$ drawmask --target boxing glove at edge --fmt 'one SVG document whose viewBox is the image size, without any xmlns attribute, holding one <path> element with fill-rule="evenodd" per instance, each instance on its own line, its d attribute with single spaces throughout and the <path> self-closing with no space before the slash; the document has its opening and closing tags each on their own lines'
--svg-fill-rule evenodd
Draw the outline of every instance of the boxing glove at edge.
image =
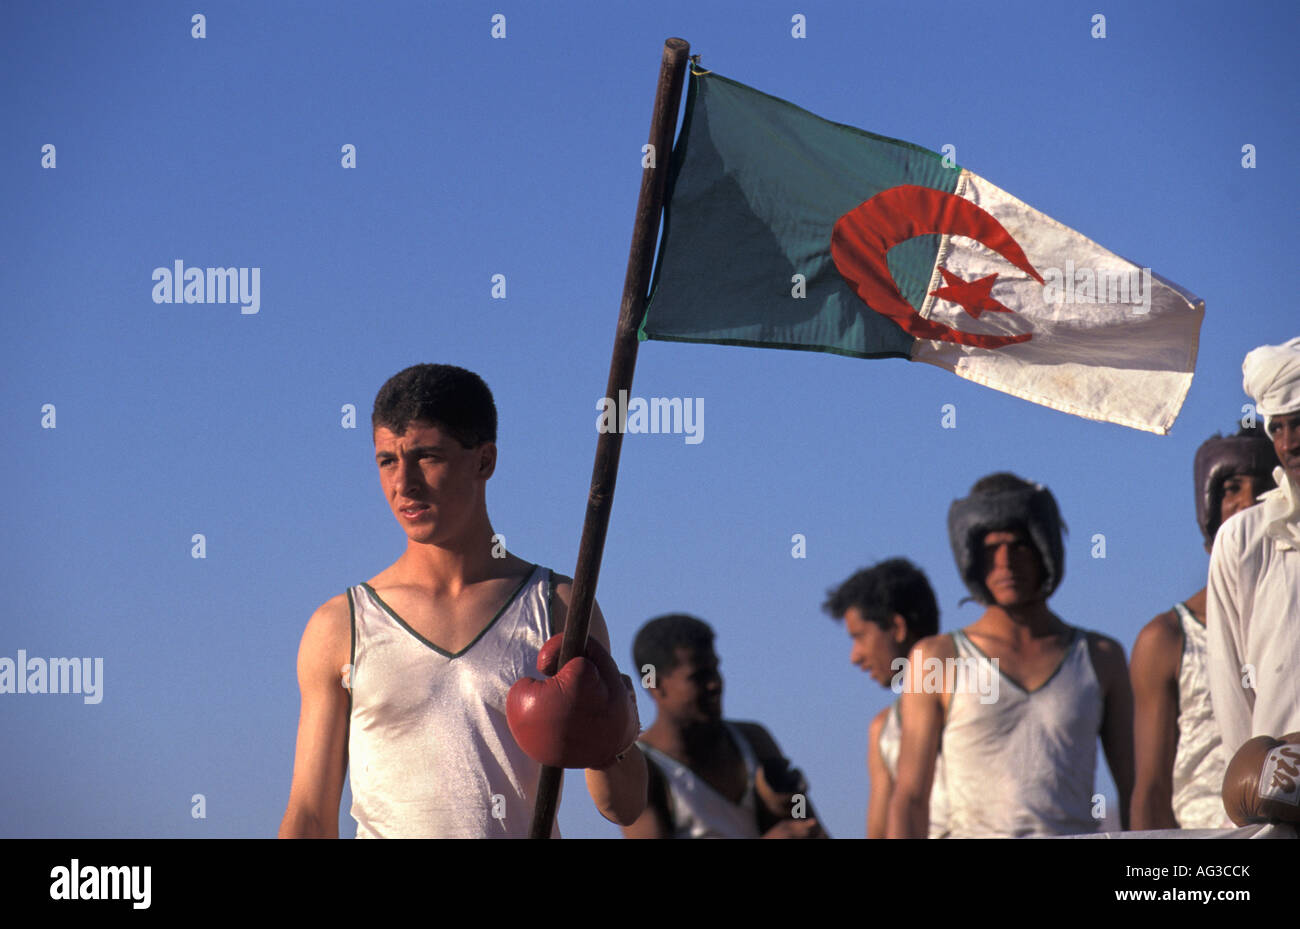
<svg viewBox="0 0 1300 929">
<path fill-rule="evenodd" d="M 1226 769 L 1222 791 L 1224 807 L 1230 819 L 1239 826 L 1260 823 L 1277 822 L 1300 823 L 1300 732 L 1285 735 L 1278 739 L 1268 736 L 1257 736 L 1247 741 L 1238 749 Z"/>
<path fill-rule="evenodd" d="M 640 730 L 634 694 L 627 678 L 620 674 L 612 658 L 600 643 L 589 637 L 585 656 L 577 656 L 557 671 L 562 634 L 547 640 L 537 657 L 537 669 L 550 677 L 546 680 L 523 678 L 512 686 L 507 697 L 507 720 L 512 734 L 527 756 L 543 764 L 565 768 L 603 768 L 611 766 L 633 744 Z"/>
</svg>

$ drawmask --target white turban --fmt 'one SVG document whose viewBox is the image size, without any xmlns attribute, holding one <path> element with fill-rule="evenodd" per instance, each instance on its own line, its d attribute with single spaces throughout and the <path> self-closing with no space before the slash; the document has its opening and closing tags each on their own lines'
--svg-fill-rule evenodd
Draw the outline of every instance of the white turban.
<svg viewBox="0 0 1300 929">
<path fill-rule="evenodd" d="M 1257 411 L 1267 420 L 1274 416 L 1300 411 L 1300 336 L 1279 345 L 1267 345 L 1256 348 L 1247 354 L 1243 362 L 1243 388 L 1255 401 Z"/>
</svg>

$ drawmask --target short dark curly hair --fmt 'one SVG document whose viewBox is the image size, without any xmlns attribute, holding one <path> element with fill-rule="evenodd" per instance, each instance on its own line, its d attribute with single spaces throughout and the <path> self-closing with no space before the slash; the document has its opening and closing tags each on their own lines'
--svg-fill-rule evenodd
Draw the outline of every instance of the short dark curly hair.
<svg viewBox="0 0 1300 929">
<path fill-rule="evenodd" d="M 684 648 L 692 652 L 712 651 L 716 634 L 709 625 L 696 617 L 686 614 L 667 614 L 653 619 L 642 626 L 635 638 L 632 649 L 634 662 L 637 670 L 651 664 L 659 676 L 669 674 L 678 664 L 677 648 Z"/>
<path fill-rule="evenodd" d="M 404 369 L 387 380 L 377 393 L 372 414 L 372 431 L 383 426 L 400 436 L 413 421 L 424 421 L 444 429 L 465 448 L 475 448 L 486 442 L 496 442 L 497 412 L 490 389 L 478 374 L 456 366 L 441 364 L 420 364 Z"/>
<path fill-rule="evenodd" d="M 939 627 L 939 611 L 933 590 L 925 574 L 909 560 L 900 557 L 888 559 L 854 574 L 836 588 L 829 591 L 822 609 L 839 621 L 850 608 L 857 608 L 864 619 L 888 629 L 895 614 L 903 615 L 910 636 L 918 639 L 937 634 Z"/>
</svg>

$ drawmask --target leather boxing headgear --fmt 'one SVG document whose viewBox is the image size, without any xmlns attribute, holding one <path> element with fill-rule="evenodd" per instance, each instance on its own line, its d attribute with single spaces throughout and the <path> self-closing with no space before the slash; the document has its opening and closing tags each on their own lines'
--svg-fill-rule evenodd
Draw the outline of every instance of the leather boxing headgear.
<svg viewBox="0 0 1300 929">
<path fill-rule="evenodd" d="M 1047 488 L 1037 484 L 1027 484 L 1022 488 L 972 493 L 967 498 L 954 501 L 949 509 L 948 522 L 949 538 L 960 574 L 973 599 L 985 606 L 993 602 L 981 575 L 980 549 L 986 533 L 1024 526 L 1040 558 L 1044 571 L 1042 591 L 1045 598 L 1051 595 L 1060 584 L 1064 573 L 1063 525 L 1055 499 Z M 1004 476 L 1019 481 L 1013 474 Z"/>
<path fill-rule="evenodd" d="M 1211 544 L 1222 522 L 1221 511 L 1224 483 L 1235 474 L 1247 474 L 1267 477 L 1278 463 L 1273 445 L 1262 429 L 1243 429 L 1239 434 L 1228 437 L 1216 435 L 1205 441 L 1197 450 L 1194 461 L 1194 472 L 1197 520 L 1207 547 Z"/>
</svg>

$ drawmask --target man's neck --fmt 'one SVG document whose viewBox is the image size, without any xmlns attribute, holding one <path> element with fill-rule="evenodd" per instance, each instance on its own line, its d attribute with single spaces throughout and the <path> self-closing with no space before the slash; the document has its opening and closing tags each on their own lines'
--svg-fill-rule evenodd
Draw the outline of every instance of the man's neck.
<svg viewBox="0 0 1300 929">
<path fill-rule="evenodd" d="M 527 562 L 500 549 L 502 557 L 493 557 L 493 532 L 490 524 L 486 523 L 472 533 L 474 541 L 461 539 L 449 546 L 408 541 L 406 550 L 389 570 L 395 582 L 428 590 L 434 595 L 456 596 L 463 588 L 485 580 L 517 574 L 527 566 Z"/>
<path fill-rule="evenodd" d="M 1027 641 L 1061 634 L 1067 626 L 1049 610 L 1045 599 L 1027 603 L 1010 606 L 991 605 L 972 627 L 976 631 L 1011 639 L 1015 641 Z"/>
</svg>

